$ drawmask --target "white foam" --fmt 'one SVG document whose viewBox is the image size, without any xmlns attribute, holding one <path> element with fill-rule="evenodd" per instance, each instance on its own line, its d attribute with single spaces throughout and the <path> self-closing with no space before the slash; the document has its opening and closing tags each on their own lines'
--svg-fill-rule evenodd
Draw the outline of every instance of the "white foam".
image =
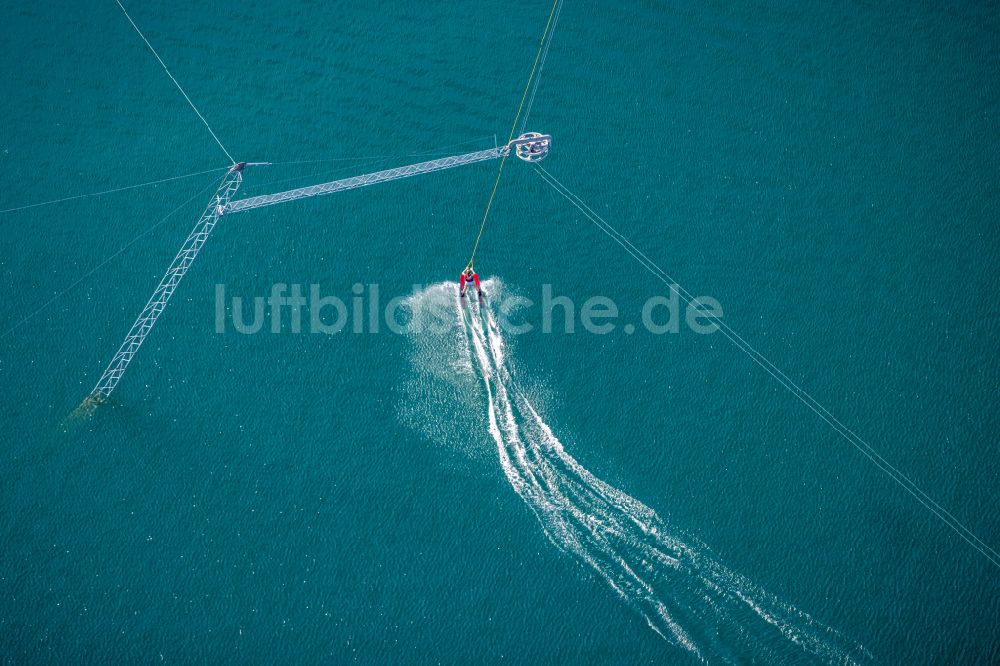
<svg viewBox="0 0 1000 666">
<path fill-rule="evenodd" d="M 594 570 L 618 597 L 640 613 L 656 633 L 685 649 L 701 661 L 752 658 L 774 661 L 781 641 L 795 646 L 814 658 L 831 663 L 855 663 L 855 654 L 870 659 L 867 651 L 792 606 L 767 593 L 718 562 L 705 547 L 672 533 L 652 508 L 599 479 L 580 465 L 568 452 L 515 381 L 507 359 L 508 349 L 488 303 L 471 303 L 458 298 L 456 285 L 441 283 L 414 296 L 421 299 L 448 299 L 456 311 L 456 331 L 448 339 L 459 351 L 452 350 L 447 360 L 440 352 L 441 339 L 414 340 L 414 366 L 420 377 L 462 387 L 464 409 L 470 399 L 485 401 L 487 431 L 495 445 L 500 467 L 511 486 L 536 516 L 548 541 Z M 503 286 L 493 278 L 485 283 L 486 292 L 495 295 Z M 468 380 L 478 383 L 480 390 L 470 391 Z"/>
</svg>

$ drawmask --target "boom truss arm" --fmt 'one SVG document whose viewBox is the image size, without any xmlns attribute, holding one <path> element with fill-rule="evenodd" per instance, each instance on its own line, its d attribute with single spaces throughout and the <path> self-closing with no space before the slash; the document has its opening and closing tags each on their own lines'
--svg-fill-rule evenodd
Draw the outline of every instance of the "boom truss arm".
<svg viewBox="0 0 1000 666">
<path fill-rule="evenodd" d="M 94 388 L 81 407 L 90 410 L 111 395 L 129 364 L 147 336 L 223 213 L 224 209 L 242 182 L 242 164 L 235 167 L 228 172 L 204 212 L 178 252 L 153 294 L 132 326 L 124 341 Z"/>
<path fill-rule="evenodd" d="M 392 169 L 365 174 L 349 178 L 273 194 L 257 196 L 230 202 L 225 208 L 225 214 L 239 212 L 270 205 L 291 201 L 302 198 L 328 194 L 427 173 L 502 157 L 509 148 L 504 146 L 460 155 L 447 157 Z"/>
</svg>

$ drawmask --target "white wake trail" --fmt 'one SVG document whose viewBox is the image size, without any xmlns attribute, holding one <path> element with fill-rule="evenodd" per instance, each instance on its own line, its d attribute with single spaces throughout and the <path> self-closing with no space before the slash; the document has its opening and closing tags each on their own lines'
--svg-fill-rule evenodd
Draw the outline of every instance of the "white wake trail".
<svg viewBox="0 0 1000 666">
<path fill-rule="evenodd" d="M 458 298 L 456 286 L 442 283 L 412 296 L 414 304 L 435 299 L 454 308 L 457 330 L 446 334 L 447 339 L 459 344 L 459 360 L 447 363 L 454 375 L 450 381 L 468 388 L 469 372 L 485 392 L 487 430 L 494 442 L 500 465 L 512 488 L 533 512 L 550 542 L 592 569 L 627 604 L 642 615 L 650 627 L 662 637 L 684 648 L 700 661 L 758 660 L 779 662 L 810 657 L 823 662 L 845 664 L 871 661 L 871 655 L 862 647 L 723 566 L 704 546 L 672 533 L 652 508 L 594 476 L 569 454 L 514 379 L 504 338 L 488 304 Z M 419 332 L 416 343 L 422 350 L 437 349 L 437 342 Z M 489 280 L 484 286 L 490 295 L 501 289 L 499 281 Z"/>
</svg>

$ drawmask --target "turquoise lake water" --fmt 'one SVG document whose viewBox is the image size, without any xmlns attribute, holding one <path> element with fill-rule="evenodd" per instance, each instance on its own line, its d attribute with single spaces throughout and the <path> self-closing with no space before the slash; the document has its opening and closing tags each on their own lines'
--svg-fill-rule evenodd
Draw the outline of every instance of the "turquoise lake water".
<svg viewBox="0 0 1000 666">
<path fill-rule="evenodd" d="M 448 286 L 465 264 L 497 171 L 492 162 L 223 218 L 113 396 L 91 419 L 60 425 L 91 389 L 202 210 L 222 171 L 0 215 L 0 387 L 3 391 L 0 481 L 0 655 L 5 663 L 211 662 L 626 663 L 760 662 L 995 663 L 1000 657 L 1000 569 L 962 540 L 719 333 L 553 333 L 507 334 L 488 326 L 505 293 L 541 300 L 543 283 L 578 304 L 603 294 L 636 326 L 645 301 L 668 290 L 522 162 L 507 163 L 475 262 L 496 301 L 458 306 Z M 689 291 L 719 301 L 726 322 L 984 541 L 1000 549 L 998 226 L 1000 10 L 995 3 L 635 4 L 568 1 L 562 10 L 527 127 L 554 136 L 544 167 Z M 185 8 L 159 1 L 126 6 L 234 157 L 276 164 L 247 168 L 242 197 L 493 146 L 510 131 L 550 4 L 477 3 L 209 3 Z M 227 159 L 113 3 L 5 6 L 3 11 L 4 102 L 0 110 L 0 210 L 226 166 Z M 308 334 L 235 331 L 231 298 L 267 297 L 275 283 L 315 285 L 351 304 L 353 284 L 378 283 L 382 296 L 441 303 L 454 326 L 442 333 Z M 226 290 L 224 332 L 216 332 L 217 284 Z"/>
</svg>

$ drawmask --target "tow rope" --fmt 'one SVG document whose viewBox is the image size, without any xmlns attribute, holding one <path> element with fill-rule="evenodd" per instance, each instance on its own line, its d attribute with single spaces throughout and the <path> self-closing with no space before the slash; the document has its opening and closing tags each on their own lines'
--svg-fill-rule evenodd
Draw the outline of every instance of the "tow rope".
<svg viewBox="0 0 1000 666">
<path fill-rule="evenodd" d="M 554 0 L 544 31 L 539 41 L 539 45 L 531 72 L 527 82 L 506 144 L 509 146 L 514 137 L 514 133 L 526 99 L 537 69 L 542 52 L 544 43 L 552 25 L 552 20 L 557 6 L 561 0 Z M 479 229 L 469 261 L 466 267 L 474 269 L 474 261 L 477 249 L 483 234 L 490 211 L 503 171 L 504 166 L 510 151 L 508 150 L 503 155 L 495 182 Z"/>
</svg>

